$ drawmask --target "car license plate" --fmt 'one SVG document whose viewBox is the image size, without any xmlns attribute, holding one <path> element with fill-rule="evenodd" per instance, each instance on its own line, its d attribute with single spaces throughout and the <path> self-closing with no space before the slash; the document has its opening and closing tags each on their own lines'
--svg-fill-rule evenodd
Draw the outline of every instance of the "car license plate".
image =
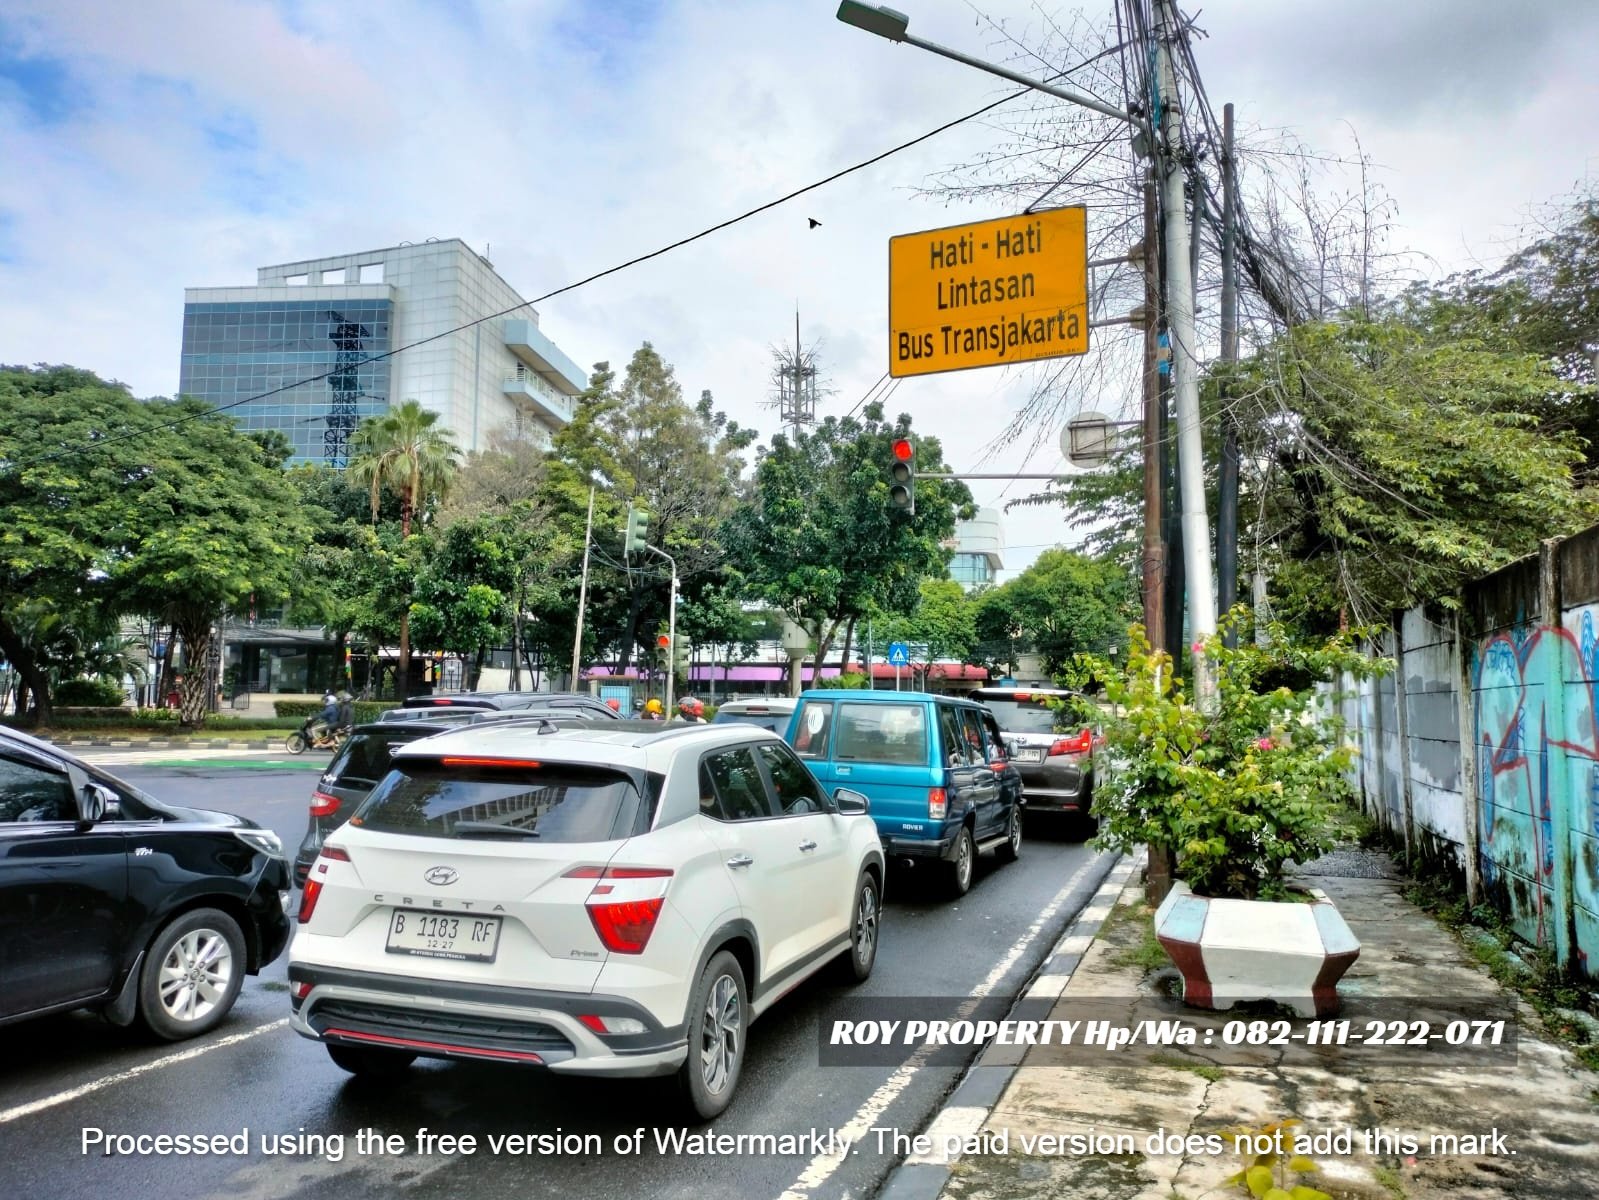
<svg viewBox="0 0 1599 1200">
<path fill-rule="evenodd" d="M 430 912 L 398 909 L 392 912 L 386 950 L 392 953 L 470 961 L 491 962 L 495 960 L 502 921 L 502 917 Z"/>
<path fill-rule="evenodd" d="M 1046 755 L 1042 749 L 1028 749 L 1024 748 L 1016 751 L 1014 758 L 1020 762 L 1041 763 Z"/>
</svg>

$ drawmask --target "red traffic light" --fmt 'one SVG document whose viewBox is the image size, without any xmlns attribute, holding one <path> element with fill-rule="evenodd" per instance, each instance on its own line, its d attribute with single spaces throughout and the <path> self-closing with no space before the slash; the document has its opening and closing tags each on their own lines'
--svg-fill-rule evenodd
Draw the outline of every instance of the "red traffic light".
<svg viewBox="0 0 1599 1200">
<path fill-rule="evenodd" d="M 668 636 L 663 634 L 657 636 L 657 648 L 664 649 L 668 648 L 670 644 L 670 640 Z"/>
<path fill-rule="evenodd" d="M 893 442 L 892 453 L 896 459 L 902 461 L 908 461 L 913 458 L 914 448 L 909 440 L 901 438 Z"/>
</svg>

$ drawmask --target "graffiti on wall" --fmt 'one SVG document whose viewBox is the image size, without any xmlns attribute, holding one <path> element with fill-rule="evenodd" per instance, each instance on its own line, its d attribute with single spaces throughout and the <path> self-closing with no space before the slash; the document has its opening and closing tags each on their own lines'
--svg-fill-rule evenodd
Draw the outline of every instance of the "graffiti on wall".
<svg viewBox="0 0 1599 1200">
<path fill-rule="evenodd" d="M 1562 826 L 1584 840 L 1599 835 L 1599 685 L 1599 647 L 1594 606 L 1571 612 L 1568 627 L 1534 625 L 1495 634 L 1474 646 L 1473 695 L 1478 752 L 1479 854 L 1482 878 L 1504 896 L 1524 933 L 1545 945 L 1554 935 L 1556 832 Z M 1590 901 L 1599 891 L 1592 853 L 1572 856 L 1578 873 L 1589 877 L 1572 881 L 1579 896 Z"/>
</svg>

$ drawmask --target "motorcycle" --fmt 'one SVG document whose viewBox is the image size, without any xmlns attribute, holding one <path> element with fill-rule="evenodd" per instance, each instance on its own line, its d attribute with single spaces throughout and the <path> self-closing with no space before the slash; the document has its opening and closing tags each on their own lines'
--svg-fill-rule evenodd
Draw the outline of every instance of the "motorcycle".
<svg viewBox="0 0 1599 1200">
<path fill-rule="evenodd" d="M 327 726 L 319 716 L 308 717 L 300 729 L 289 735 L 285 742 L 287 751 L 296 755 L 304 753 L 309 749 L 339 749 L 349 737 L 349 728 L 342 726 Z"/>
</svg>

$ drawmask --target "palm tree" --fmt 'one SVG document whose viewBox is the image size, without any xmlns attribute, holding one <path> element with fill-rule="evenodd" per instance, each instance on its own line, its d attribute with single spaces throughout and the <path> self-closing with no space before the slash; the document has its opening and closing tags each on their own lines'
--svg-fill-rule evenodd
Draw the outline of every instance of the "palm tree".
<svg viewBox="0 0 1599 1200">
<path fill-rule="evenodd" d="M 416 400 L 408 400 L 380 415 L 363 421 L 352 437 L 352 456 L 348 470 L 353 481 L 366 484 L 370 490 L 372 521 L 376 525 L 383 489 L 397 493 L 401 501 L 402 538 L 410 536 L 413 515 L 423 510 L 429 497 L 441 496 L 449 489 L 461 452 L 448 431 L 435 427 L 440 414 L 423 408 Z M 401 610 L 399 634 L 400 648 L 399 675 L 402 689 L 409 686 L 410 654 L 408 610 Z"/>
<path fill-rule="evenodd" d="M 449 489 L 461 452 L 447 430 L 435 428 L 440 414 L 426 409 L 413 399 L 361 423 L 352 437 L 353 454 L 348 470 L 352 479 L 369 487 L 373 524 L 377 521 L 382 491 L 386 488 L 400 496 L 402 508 L 402 536 L 409 536 L 412 515 L 423 508 L 429 496 L 441 496 Z"/>
</svg>

